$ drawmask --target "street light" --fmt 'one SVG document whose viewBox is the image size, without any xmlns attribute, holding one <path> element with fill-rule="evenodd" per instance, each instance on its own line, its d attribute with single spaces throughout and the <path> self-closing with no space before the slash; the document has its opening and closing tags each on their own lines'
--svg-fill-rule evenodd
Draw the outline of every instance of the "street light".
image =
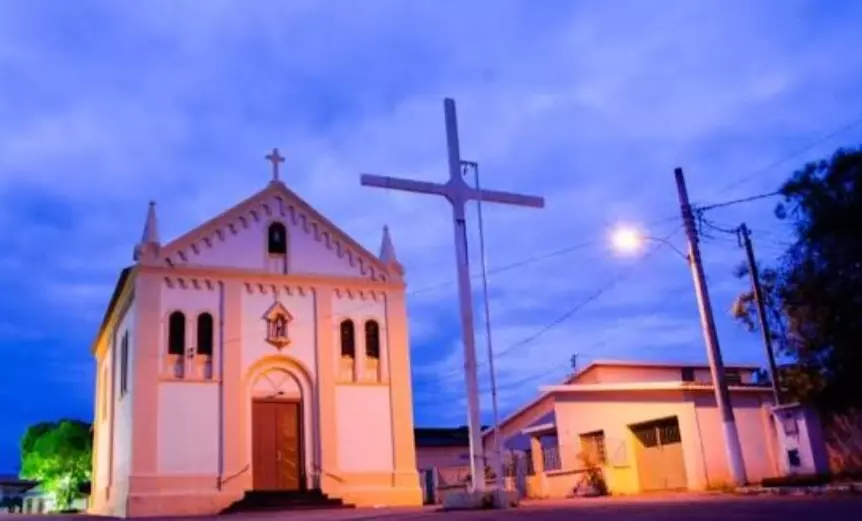
<svg viewBox="0 0 862 521">
<path fill-rule="evenodd" d="M 690 262 L 690 257 L 666 239 L 652 236 L 646 235 L 639 229 L 634 226 L 617 226 L 611 233 L 611 243 L 615 250 L 625 254 L 633 254 L 643 249 L 644 242 L 655 242 L 668 247 L 687 262 Z"/>
<path fill-rule="evenodd" d="M 632 253 L 640 250 L 645 239 L 640 231 L 635 228 L 627 226 L 619 226 L 611 233 L 611 242 L 615 249 L 621 252 L 628 253 Z"/>
</svg>

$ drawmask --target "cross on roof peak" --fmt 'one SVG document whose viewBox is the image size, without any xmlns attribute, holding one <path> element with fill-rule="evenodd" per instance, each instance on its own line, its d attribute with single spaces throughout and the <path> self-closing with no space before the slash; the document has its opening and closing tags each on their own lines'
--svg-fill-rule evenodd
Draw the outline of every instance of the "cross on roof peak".
<svg viewBox="0 0 862 521">
<path fill-rule="evenodd" d="M 280 181 L 280 164 L 285 162 L 285 158 L 280 155 L 278 148 L 273 148 L 271 153 L 264 157 L 271 163 L 272 167 L 272 174 L 273 178 L 272 181 L 276 182 Z"/>
</svg>

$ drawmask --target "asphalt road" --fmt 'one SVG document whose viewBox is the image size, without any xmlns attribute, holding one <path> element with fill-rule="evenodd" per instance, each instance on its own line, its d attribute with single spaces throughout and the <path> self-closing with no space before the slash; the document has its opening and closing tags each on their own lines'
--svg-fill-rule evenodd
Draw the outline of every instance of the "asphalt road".
<svg viewBox="0 0 862 521">
<path fill-rule="evenodd" d="M 476 519 L 488 520 L 505 518 L 510 520 L 551 521 L 565 520 L 592 521 L 626 520 L 675 521 L 801 521 L 809 520 L 822 521 L 862 521 L 862 496 L 844 497 L 730 497 L 701 496 L 682 498 L 650 498 L 579 500 L 543 504 L 539 503 L 509 512 L 499 517 L 499 513 Z"/>
<path fill-rule="evenodd" d="M 515 509 L 500 511 L 478 511 L 444 512 L 433 511 L 355 510 L 351 512 L 306 514 L 288 518 L 285 514 L 266 516 L 267 521 L 295 519 L 306 521 L 348 519 L 356 521 L 382 519 L 388 521 L 404 520 L 415 521 L 449 520 L 458 521 L 637 521 L 862 521 L 862 496 L 828 497 L 755 497 L 696 495 L 685 495 L 677 497 L 654 497 L 608 498 L 532 502 Z M 260 514 L 248 516 L 249 520 L 264 521 Z"/>
</svg>

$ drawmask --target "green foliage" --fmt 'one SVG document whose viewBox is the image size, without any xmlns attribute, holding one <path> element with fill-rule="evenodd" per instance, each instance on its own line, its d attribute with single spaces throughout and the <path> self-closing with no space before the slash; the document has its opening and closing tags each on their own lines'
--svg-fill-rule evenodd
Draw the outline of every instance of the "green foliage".
<svg viewBox="0 0 862 521">
<path fill-rule="evenodd" d="M 42 422 L 28 428 L 21 440 L 21 478 L 39 481 L 43 490 L 54 495 L 57 509 L 62 510 L 70 508 L 73 500 L 77 497 L 79 487 L 91 479 L 92 435 L 90 424 L 74 420 L 62 420 L 58 422 Z"/>
<path fill-rule="evenodd" d="M 815 404 L 823 410 L 840 411 L 862 404 L 862 339 L 862 225 L 862 150 L 838 150 L 831 159 L 809 164 L 793 174 L 780 190 L 783 199 L 775 215 L 792 226 L 795 237 L 776 266 L 760 270 L 764 296 L 776 352 L 789 362 L 780 369 L 780 383 L 788 398 Z M 733 315 L 749 329 L 755 329 L 755 309 L 751 292 L 739 296 L 733 308 Z M 741 267 L 736 274 L 748 280 L 747 268 Z"/>
</svg>

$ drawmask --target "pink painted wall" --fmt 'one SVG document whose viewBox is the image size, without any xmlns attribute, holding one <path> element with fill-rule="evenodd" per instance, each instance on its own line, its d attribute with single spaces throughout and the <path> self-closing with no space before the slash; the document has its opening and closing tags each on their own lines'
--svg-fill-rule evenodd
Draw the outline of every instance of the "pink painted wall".
<svg viewBox="0 0 862 521">
<path fill-rule="evenodd" d="M 338 446 L 338 462 L 340 469 L 347 472 L 390 471 L 394 470 L 390 399 L 388 386 L 376 385 L 338 385 L 335 393 Z"/>
<path fill-rule="evenodd" d="M 559 394 L 556 399 L 556 417 L 562 469 L 582 468 L 582 464 L 577 455 L 581 451 L 580 435 L 599 430 L 605 431 L 606 450 L 610 466 L 626 470 L 633 476 L 637 476 L 637 462 L 635 458 L 635 441 L 628 425 L 675 416 L 678 418 L 686 462 L 686 473 L 690 488 L 703 488 L 703 462 L 694 405 L 686 401 L 683 393 L 674 391 L 656 392 L 610 392 Z M 632 490 L 618 490 L 628 485 L 609 483 L 612 491 L 617 487 L 617 492 L 635 492 Z"/>
<path fill-rule="evenodd" d="M 775 456 L 775 442 L 773 433 L 769 429 L 769 413 L 772 403 L 767 393 L 733 393 L 731 400 L 745 464 L 746 475 L 749 482 L 758 482 L 766 477 L 775 476 L 778 472 Z M 712 393 L 698 393 L 694 396 L 704 449 L 709 485 L 720 486 L 731 482 L 724 441 L 721 415 Z"/>
<path fill-rule="evenodd" d="M 720 418 L 713 394 L 709 392 L 656 391 L 634 393 L 628 392 L 575 393 L 557 396 L 556 409 L 560 453 L 564 468 L 578 468 L 577 454 L 580 450 L 579 435 L 600 429 L 605 432 L 607 453 L 610 464 L 617 469 L 628 469 L 636 476 L 637 462 L 634 457 L 635 442 L 629 428 L 633 424 L 674 416 L 679 420 L 687 478 L 690 489 L 697 490 L 722 486 L 730 481 Z M 770 397 L 767 389 L 764 393 L 732 392 L 732 400 L 749 482 L 756 482 L 766 477 L 776 475 L 775 440 L 769 426 Z"/>
</svg>

